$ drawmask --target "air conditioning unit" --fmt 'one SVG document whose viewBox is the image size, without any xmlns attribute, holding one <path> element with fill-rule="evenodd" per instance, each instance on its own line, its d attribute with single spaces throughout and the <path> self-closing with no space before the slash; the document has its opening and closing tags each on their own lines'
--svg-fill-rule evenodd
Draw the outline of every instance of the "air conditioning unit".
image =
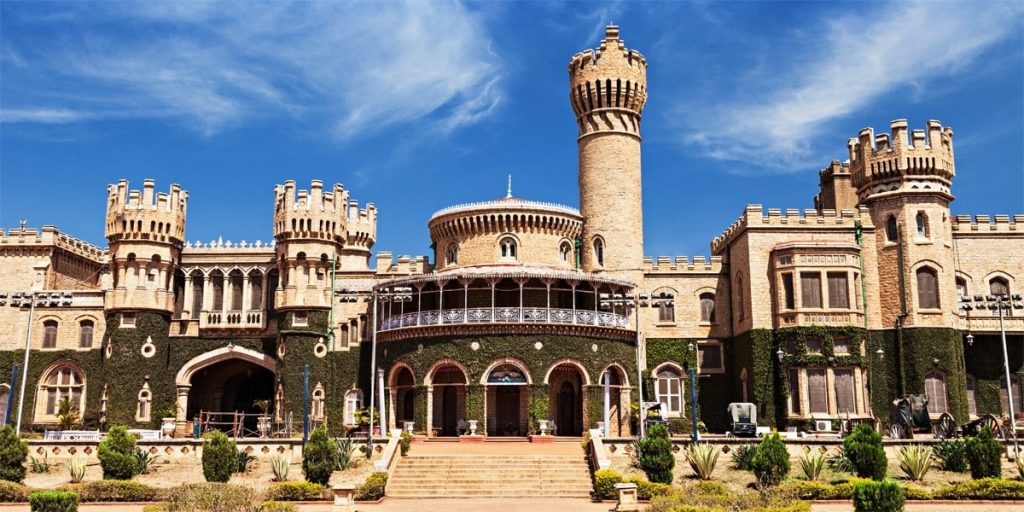
<svg viewBox="0 0 1024 512">
<path fill-rule="evenodd" d="M 15 298 L 11 300 L 11 305 L 15 307 L 20 307 L 21 305 L 21 299 L 19 298 Z"/>
<path fill-rule="evenodd" d="M 832 427 L 832 422 L 829 420 L 815 420 L 815 430 L 820 432 L 821 431 L 831 431 Z"/>
</svg>

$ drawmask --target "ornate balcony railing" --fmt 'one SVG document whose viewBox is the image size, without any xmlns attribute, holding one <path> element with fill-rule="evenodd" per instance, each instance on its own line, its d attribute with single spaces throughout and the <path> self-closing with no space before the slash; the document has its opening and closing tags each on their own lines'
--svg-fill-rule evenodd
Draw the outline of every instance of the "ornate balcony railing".
<svg viewBox="0 0 1024 512">
<path fill-rule="evenodd" d="M 615 313 L 565 309 L 525 307 L 497 307 L 493 308 L 468 308 L 414 312 L 395 315 L 382 319 L 380 331 L 421 326 L 463 324 L 556 324 L 607 327 L 625 329 L 630 327 L 629 320 L 626 316 Z"/>
</svg>

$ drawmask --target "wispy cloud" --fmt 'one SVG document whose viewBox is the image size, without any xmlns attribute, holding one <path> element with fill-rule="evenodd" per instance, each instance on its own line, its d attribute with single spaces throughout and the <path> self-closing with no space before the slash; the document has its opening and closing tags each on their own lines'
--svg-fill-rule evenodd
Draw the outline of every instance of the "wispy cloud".
<svg viewBox="0 0 1024 512">
<path fill-rule="evenodd" d="M 482 16 L 460 4 L 444 2 L 359 2 L 289 3 L 133 2 L 83 5 L 75 17 L 23 17 L 18 20 L 31 28 L 4 35 L 3 122 L 70 122 L 114 116 L 176 120 L 207 136 L 251 119 L 284 116 L 320 122 L 326 131 L 348 138 L 403 122 L 422 121 L 446 131 L 481 121 L 498 106 L 503 96 L 498 79 L 501 75 Z M 58 27 L 61 35 L 46 43 L 31 29 Z M 75 116 L 74 112 L 90 112 L 89 116 Z"/>
<path fill-rule="evenodd" d="M 687 105 L 677 109 L 686 123 L 683 143 L 702 149 L 706 157 L 729 162 L 758 162 L 758 167 L 770 172 L 797 172 L 820 166 L 824 157 L 817 152 L 818 133 L 824 124 L 852 115 L 887 94 L 903 90 L 909 98 L 931 81 L 964 72 L 984 51 L 1020 30 L 1022 10 L 1020 4 L 992 2 L 982 8 L 976 3 L 959 4 L 943 3 L 874 4 L 879 9 L 886 9 L 884 16 L 873 10 L 824 22 L 812 33 L 820 39 L 820 44 L 778 48 L 776 64 L 738 73 L 744 83 L 731 98 L 687 98 Z M 798 62 L 788 70 L 778 63 Z M 809 52 L 799 52 L 802 47 L 818 48 Z M 705 107 L 696 106 L 703 101 L 710 101 Z"/>
</svg>

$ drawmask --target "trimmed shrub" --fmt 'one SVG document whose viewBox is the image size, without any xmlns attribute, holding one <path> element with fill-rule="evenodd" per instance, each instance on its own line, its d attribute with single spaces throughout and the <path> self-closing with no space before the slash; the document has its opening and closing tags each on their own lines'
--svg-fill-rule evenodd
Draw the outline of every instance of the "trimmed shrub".
<svg viewBox="0 0 1024 512">
<path fill-rule="evenodd" d="M 934 448 L 933 455 L 939 462 L 939 468 L 945 471 L 958 472 L 963 473 L 968 471 L 966 444 L 963 440 L 944 440 Z"/>
<path fill-rule="evenodd" d="M 297 509 L 294 504 L 271 501 L 264 501 L 259 508 L 259 512 L 297 512 Z"/>
<path fill-rule="evenodd" d="M 806 512 L 810 510 L 810 503 L 798 499 L 794 493 L 778 487 L 760 491 L 745 490 L 737 493 L 732 492 L 724 485 L 717 482 L 700 481 L 694 484 L 684 484 L 682 488 L 665 496 L 656 496 L 651 501 L 650 512 L 677 512 L 681 511 L 702 512 L 722 512 L 740 510 L 747 512 Z"/>
<path fill-rule="evenodd" d="M 15 429 L 9 425 L 5 425 L 0 430 L 0 480 L 18 483 L 23 482 L 26 472 L 25 462 L 28 455 L 28 450 L 27 443 L 23 440 L 15 433 Z"/>
<path fill-rule="evenodd" d="M 19 483 L 6 481 L 0 481 L 0 502 L 27 502 L 29 494 L 29 489 L 25 486 Z"/>
<path fill-rule="evenodd" d="M 230 484 L 209 482 L 198 484 L 188 484 L 171 489 L 168 494 L 167 512 L 259 512 L 259 495 L 251 488 L 244 486 Z"/>
<path fill-rule="evenodd" d="M 933 492 L 933 497 L 937 499 L 964 500 L 1024 500 L 1024 482 L 991 478 L 977 479 L 944 486 Z"/>
<path fill-rule="evenodd" d="M 338 463 L 338 454 L 336 444 L 328 435 L 326 425 L 321 425 L 313 431 L 307 443 L 303 448 L 303 470 L 306 481 L 323 485 L 327 484 Z"/>
<path fill-rule="evenodd" d="M 42 491 L 32 494 L 29 498 L 31 512 L 78 512 L 79 496 L 73 492 L 55 491 Z"/>
<path fill-rule="evenodd" d="M 139 482 L 127 480 L 102 480 L 70 485 L 68 489 L 77 493 L 83 502 L 133 502 L 154 501 L 160 499 L 161 495 L 158 489 Z"/>
<path fill-rule="evenodd" d="M 774 486 L 778 484 L 789 474 L 790 466 L 789 453 L 777 432 L 773 432 L 769 435 L 764 437 L 758 445 L 751 462 L 753 471 L 760 487 Z"/>
<path fill-rule="evenodd" d="M 223 432 L 214 430 L 206 433 L 203 448 L 202 460 L 203 474 L 207 482 L 215 482 L 226 483 L 238 467 L 238 456 L 235 442 L 230 440 Z"/>
<path fill-rule="evenodd" d="M 597 499 L 606 500 L 612 500 L 617 498 L 617 492 L 614 487 L 615 484 L 624 482 L 623 476 L 613 470 L 607 469 L 602 469 L 594 472 L 594 494 Z"/>
<path fill-rule="evenodd" d="M 909 485 L 904 485 L 903 487 L 905 494 L 906 500 L 927 500 L 932 499 L 932 495 L 930 491 L 926 489 Z"/>
<path fill-rule="evenodd" d="M 991 429 L 984 427 L 977 437 L 968 437 L 966 441 L 966 450 L 972 479 L 993 478 L 1001 478 L 1001 460 L 1003 452 L 1003 444 L 992 436 Z"/>
<path fill-rule="evenodd" d="M 149 504 L 142 507 L 142 512 L 168 512 L 168 507 L 164 504 Z"/>
<path fill-rule="evenodd" d="M 890 480 L 881 481 L 859 482 L 853 487 L 852 496 L 855 512 L 899 512 L 904 510 L 905 498 L 904 490 L 896 483 Z"/>
<path fill-rule="evenodd" d="M 266 499 L 273 501 L 316 501 L 322 499 L 324 487 L 322 485 L 308 482 L 286 482 L 273 484 L 266 490 Z"/>
<path fill-rule="evenodd" d="M 400 452 L 402 456 L 406 456 L 410 449 L 412 443 L 413 437 L 411 433 L 407 430 L 402 430 L 400 441 Z"/>
<path fill-rule="evenodd" d="M 857 476 L 864 478 L 870 478 L 877 481 L 884 479 L 887 471 L 887 459 L 881 443 L 881 435 L 870 426 L 859 423 L 850 435 L 843 440 L 844 452 L 849 459 Z"/>
<path fill-rule="evenodd" d="M 385 494 L 385 489 L 388 478 L 388 472 L 373 472 L 364 483 L 356 487 L 354 494 L 355 501 L 374 501 L 383 498 Z"/>
<path fill-rule="evenodd" d="M 899 468 L 910 481 L 922 481 L 927 474 L 931 466 L 933 449 L 920 445 L 902 446 L 898 452 L 898 458 Z"/>
<path fill-rule="evenodd" d="M 669 437 L 667 428 L 662 424 L 653 424 L 647 431 L 647 435 L 639 440 L 636 444 L 636 464 L 647 476 L 649 481 L 653 482 L 671 484 L 673 479 L 672 469 L 675 463 L 675 457 L 672 451 L 672 443 Z"/>
<path fill-rule="evenodd" d="M 129 433 L 124 426 L 114 426 L 109 430 L 105 439 L 99 443 L 97 454 L 103 471 L 103 478 L 115 480 L 129 480 L 139 473 L 138 461 L 135 454 L 137 437 Z"/>
<path fill-rule="evenodd" d="M 731 454 L 732 465 L 733 469 L 748 471 L 752 471 L 752 459 L 756 449 L 756 445 L 750 444 L 745 444 L 734 449 Z"/>
</svg>

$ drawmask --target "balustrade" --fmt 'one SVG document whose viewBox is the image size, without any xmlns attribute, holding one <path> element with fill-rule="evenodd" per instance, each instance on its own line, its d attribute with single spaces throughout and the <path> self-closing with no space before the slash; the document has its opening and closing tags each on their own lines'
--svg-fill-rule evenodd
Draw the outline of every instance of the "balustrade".
<svg viewBox="0 0 1024 512">
<path fill-rule="evenodd" d="M 496 308 L 468 308 L 414 312 L 395 315 L 382 319 L 380 330 L 384 331 L 408 327 L 438 325 L 465 324 L 492 324 L 519 323 L 558 324 L 609 327 L 623 329 L 629 328 L 629 320 L 626 316 L 614 313 L 583 310 L 544 308 L 494 307 Z"/>
</svg>

